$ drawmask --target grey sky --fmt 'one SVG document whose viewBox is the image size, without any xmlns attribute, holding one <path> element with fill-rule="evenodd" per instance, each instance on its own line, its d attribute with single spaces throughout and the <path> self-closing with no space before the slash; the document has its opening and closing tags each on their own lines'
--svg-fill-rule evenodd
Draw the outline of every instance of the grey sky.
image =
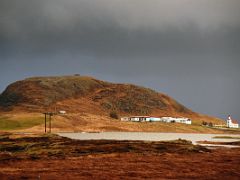
<svg viewBox="0 0 240 180">
<path fill-rule="evenodd" d="M 238 94 L 240 87 L 240 0 L 234 0 L 117 0 L 20 0 L 0 0 L 0 91 L 4 90 L 9 83 L 29 76 L 73 74 L 77 73 L 94 76 L 97 78 L 117 82 L 129 82 L 149 87 L 168 94 L 188 107 L 196 111 L 224 118 L 228 114 L 232 114 L 236 119 L 240 119 L 239 104 L 240 98 Z"/>
</svg>

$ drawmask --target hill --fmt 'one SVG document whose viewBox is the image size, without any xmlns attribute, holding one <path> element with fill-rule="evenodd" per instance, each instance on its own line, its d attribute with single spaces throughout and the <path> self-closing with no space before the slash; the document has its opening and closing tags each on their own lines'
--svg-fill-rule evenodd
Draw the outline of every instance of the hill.
<svg viewBox="0 0 240 180">
<path fill-rule="evenodd" d="M 130 84 L 117 84 L 103 81 L 90 77 L 76 75 L 74 76 L 42 77 L 37 77 L 29 78 L 10 84 L 0 96 L 0 112 L 7 114 L 17 112 L 22 114 L 27 113 L 40 113 L 48 111 L 56 111 L 63 110 L 67 111 L 67 115 L 60 117 L 59 123 L 65 121 L 65 125 L 70 127 L 66 121 L 71 122 L 71 126 L 86 125 L 93 121 L 92 127 L 100 125 L 101 127 L 105 127 L 106 123 L 110 121 L 107 126 L 118 129 L 118 125 L 110 122 L 112 119 L 108 116 L 112 112 L 116 112 L 119 116 L 134 115 L 170 116 L 177 117 L 188 117 L 193 119 L 194 124 L 199 124 L 203 121 L 206 121 L 216 123 L 222 123 L 222 120 L 204 115 L 194 112 L 167 95 L 150 89 Z"/>
</svg>

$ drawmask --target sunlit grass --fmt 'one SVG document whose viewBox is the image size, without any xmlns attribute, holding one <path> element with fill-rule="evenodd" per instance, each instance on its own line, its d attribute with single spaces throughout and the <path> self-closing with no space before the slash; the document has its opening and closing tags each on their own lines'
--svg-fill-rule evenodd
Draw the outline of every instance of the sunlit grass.
<svg viewBox="0 0 240 180">
<path fill-rule="evenodd" d="M 5 116 L 0 116 L 0 130 L 16 130 L 21 129 L 30 128 L 34 126 L 40 125 L 44 123 L 44 118 L 40 116 L 25 117 L 21 117 Z"/>
</svg>

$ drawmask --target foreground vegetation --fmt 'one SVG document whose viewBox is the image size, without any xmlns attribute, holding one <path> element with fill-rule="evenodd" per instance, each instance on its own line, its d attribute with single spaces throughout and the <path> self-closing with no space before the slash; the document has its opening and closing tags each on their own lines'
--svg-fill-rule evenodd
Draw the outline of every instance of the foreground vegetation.
<svg viewBox="0 0 240 180">
<path fill-rule="evenodd" d="M 115 141 L 99 140 L 87 141 L 73 140 L 55 135 L 51 134 L 27 134 L 19 133 L 15 134 L 5 133 L 0 135 L 0 179 L 62 179 L 63 177 L 66 179 L 132 179 L 133 177 L 137 179 L 145 179 L 149 178 L 154 179 L 238 179 L 240 170 L 239 161 L 240 163 L 240 152 L 239 148 L 233 149 L 226 149 L 222 148 L 209 150 L 204 147 L 194 145 L 188 141 L 179 139 L 179 140 L 165 142 L 133 141 Z"/>
<path fill-rule="evenodd" d="M 169 152 L 167 153 L 179 152 L 183 153 L 196 152 L 208 152 L 209 150 L 201 146 L 194 145 L 189 141 L 179 139 L 179 140 L 164 142 L 153 142 L 131 141 L 119 141 L 101 140 L 87 141 L 73 140 L 55 135 L 51 134 L 41 135 L 27 135 L 27 137 L 21 137 L 24 135 L 18 134 L 2 134 L 0 137 L 0 160 L 23 159 L 58 158 L 74 157 L 84 155 L 102 154 L 117 153 L 125 153 L 129 152 L 134 153 L 142 153 L 146 152 L 157 153 Z"/>
</svg>

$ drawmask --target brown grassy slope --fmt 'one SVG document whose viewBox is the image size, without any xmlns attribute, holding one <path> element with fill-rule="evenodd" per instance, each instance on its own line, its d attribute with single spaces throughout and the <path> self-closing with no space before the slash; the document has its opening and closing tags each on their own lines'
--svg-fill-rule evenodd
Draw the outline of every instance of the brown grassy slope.
<svg viewBox="0 0 240 180">
<path fill-rule="evenodd" d="M 35 112 L 52 111 L 56 108 L 58 110 L 65 110 L 70 113 L 87 113 L 95 115 L 101 115 L 108 116 L 111 111 L 116 111 L 120 116 L 129 115 L 143 115 L 166 116 L 173 116 L 177 117 L 181 116 L 193 118 L 194 123 L 199 123 L 203 120 L 215 123 L 221 122 L 219 119 L 198 114 L 185 107 L 167 95 L 154 91 L 150 89 L 129 84 L 115 84 L 98 80 L 90 77 L 80 76 L 60 76 L 58 77 L 38 77 L 30 78 L 20 81 L 18 81 L 8 86 L 4 92 L 0 96 L 0 105 L 1 111 L 16 111 Z"/>
<path fill-rule="evenodd" d="M 221 148 L 209 150 L 201 146 L 192 145 L 189 141 L 179 140 L 164 142 L 125 141 L 96 140 L 86 141 L 73 140 L 55 135 L 43 135 L 33 134 L 29 135 L 15 134 L 0 134 L 0 179 L 64 179 L 93 179 L 230 179 L 239 179 L 240 173 L 240 148 Z"/>
</svg>

